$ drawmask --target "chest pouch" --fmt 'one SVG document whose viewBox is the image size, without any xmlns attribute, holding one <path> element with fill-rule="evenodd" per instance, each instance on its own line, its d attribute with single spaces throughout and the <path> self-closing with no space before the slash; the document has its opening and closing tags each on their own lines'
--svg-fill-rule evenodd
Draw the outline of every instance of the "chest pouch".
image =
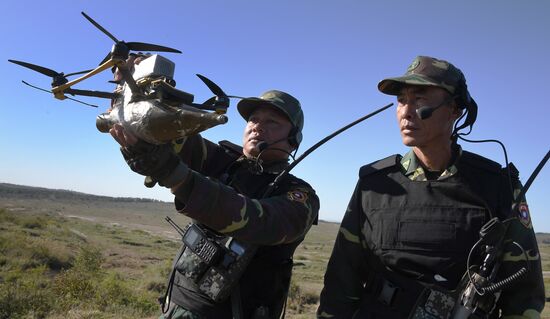
<svg viewBox="0 0 550 319">
<path fill-rule="evenodd" d="M 220 302 L 226 299 L 230 294 L 233 288 L 237 283 L 242 273 L 254 255 L 256 248 L 255 246 L 247 245 L 237 241 L 233 237 L 220 236 L 209 230 L 192 223 L 188 225 L 185 229 L 182 239 L 184 245 L 183 252 L 176 263 L 175 267 L 178 272 L 184 276 L 192 280 L 198 287 L 200 291 L 216 302 Z"/>
<path fill-rule="evenodd" d="M 355 316 L 357 318 L 391 318 L 424 319 L 455 319 L 463 317 L 453 317 L 453 313 L 461 288 L 451 291 L 433 284 L 424 284 L 415 280 L 393 272 L 383 269 L 382 273 L 376 272 L 372 273 L 371 279 L 365 287 L 365 294 L 358 312 Z"/>
</svg>

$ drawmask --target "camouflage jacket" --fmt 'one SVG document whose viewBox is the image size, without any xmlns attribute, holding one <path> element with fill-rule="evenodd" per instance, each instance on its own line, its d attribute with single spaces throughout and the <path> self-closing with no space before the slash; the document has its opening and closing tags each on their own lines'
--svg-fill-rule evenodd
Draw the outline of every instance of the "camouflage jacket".
<svg viewBox="0 0 550 319">
<path fill-rule="evenodd" d="M 260 245 L 253 260 L 246 269 L 240 280 L 241 296 L 243 302 L 245 317 L 258 306 L 272 306 L 286 296 L 292 265 L 292 256 L 295 249 L 317 218 L 319 207 L 319 199 L 310 185 L 292 175 L 288 175 L 268 197 L 263 198 L 264 193 L 277 175 L 288 165 L 287 161 L 271 163 L 263 163 L 242 156 L 242 148 L 228 142 L 213 143 L 197 135 L 188 138 L 175 147 L 180 157 L 191 168 L 191 174 L 181 186 L 173 190 L 177 211 L 224 235 L 233 237 L 245 243 Z M 230 303 L 216 304 L 203 297 L 193 286 L 175 287 L 181 298 L 173 298 L 176 302 L 180 301 L 184 307 L 210 318 L 223 318 L 231 316 Z"/>
<path fill-rule="evenodd" d="M 544 304 L 544 289 L 542 277 L 540 256 L 525 200 L 521 203 L 519 216 L 511 212 L 511 189 L 508 177 L 497 163 L 458 148 L 452 165 L 442 172 L 435 173 L 425 171 L 412 151 L 402 157 L 397 155 L 362 167 L 359 180 L 342 222 L 326 272 L 324 285 L 317 314 L 317 318 L 350 318 L 363 308 L 372 308 L 372 314 L 364 318 L 386 318 L 384 311 L 378 312 L 380 297 L 370 292 L 370 287 L 381 279 L 382 268 L 398 274 L 409 281 L 440 285 L 448 291 L 456 287 L 466 270 L 466 260 L 470 250 L 479 237 L 479 228 L 492 217 L 506 218 L 516 217 L 510 224 L 505 242 L 516 241 L 526 252 L 526 256 L 510 245 L 506 245 L 500 272 L 501 277 L 506 277 L 528 263 L 530 270 L 528 274 L 512 286 L 504 289 L 498 303 L 503 318 L 539 318 Z M 521 186 L 516 170 L 511 169 L 514 192 L 518 193 Z M 397 311 L 391 318 L 408 317 Z M 479 264 L 479 260 L 472 260 L 473 264 Z"/>
</svg>

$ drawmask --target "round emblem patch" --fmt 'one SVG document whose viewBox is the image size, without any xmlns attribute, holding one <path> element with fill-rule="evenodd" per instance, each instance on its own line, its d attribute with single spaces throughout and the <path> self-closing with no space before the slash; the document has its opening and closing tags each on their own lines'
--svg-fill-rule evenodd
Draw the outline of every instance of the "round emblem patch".
<svg viewBox="0 0 550 319">
<path fill-rule="evenodd" d="M 409 66 L 407 70 L 407 72 L 411 72 L 419 66 L 420 62 L 419 58 L 416 58 Z"/>
<path fill-rule="evenodd" d="M 287 193 L 287 198 L 293 201 L 302 202 L 300 203 L 305 203 L 307 199 L 307 195 L 306 193 L 299 190 L 292 190 Z"/>
<path fill-rule="evenodd" d="M 520 204 L 518 209 L 519 215 L 518 217 L 521 223 L 526 227 L 530 227 L 531 223 L 531 220 L 527 204 L 523 203 L 521 204 Z"/>
</svg>

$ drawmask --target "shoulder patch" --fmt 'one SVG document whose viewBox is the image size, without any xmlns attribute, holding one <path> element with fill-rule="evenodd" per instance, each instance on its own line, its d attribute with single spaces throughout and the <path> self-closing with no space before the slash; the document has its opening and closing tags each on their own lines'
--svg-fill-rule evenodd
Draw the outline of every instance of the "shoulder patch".
<svg viewBox="0 0 550 319">
<path fill-rule="evenodd" d="M 243 154 L 242 149 L 242 147 L 238 145 L 226 140 L 221 140 L 223 141 L 219 141 L 218 143 L 225 151 L 233 154 L 239 156 Z"/>
<path fill-rule="evenodd" d="M 502 168 L 500 164 L 496 162 L 484 157 L 477 154 L 466 151 L 463 150 L 461 158 L 461 161 L 463 161 L 469 165 L 496 173 L 500 173 Z"/>
<path fill-rule="evenodd" d="M 526 203 L 521 203 L 518 208 L 518 218 L 522 225 L 523 225 L 527 228 L 531 228 L 531 219 L 528 207 Z"/>
<path fill-rule="evenodd" d="M 302 189 L 295 189 L 288 192 L 287 193 L 287 198 L 292 201 L 296 201 L 301 203 L 303 204 L 307 201 L 308 197 L 308 194 L 306 190 Z"/>
<path fill-rule="evenodd" d="M 395 154 L 388 157 L 369 164 L 362 166 L 359 171 L 359 176 L 360 178 L 364 177 L 373 173 L 396 165 L 400 158 L 400 155 L 396 154 Z"/>
</svg>

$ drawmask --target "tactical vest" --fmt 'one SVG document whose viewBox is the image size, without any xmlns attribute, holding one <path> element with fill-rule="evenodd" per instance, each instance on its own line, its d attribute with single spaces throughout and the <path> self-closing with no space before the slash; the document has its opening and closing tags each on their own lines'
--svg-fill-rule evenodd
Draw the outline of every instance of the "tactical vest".
<svg viewBox="0 0 550 319">
<path fill-rule="evenodd" d="M 242 302 L 244 318 L 251 318 L 252 314 L 260 309 L 268 309 L 270 319 L 277 317 L 283 307 L 290 282 L 293 262 L 292 257 L 296 248 L 303 238 L 292 243 L 273 246 L 258 246 L 250 262 L 238 280 Z M 174 284 L 171 298 L 173 302 L 193 312 L 208 318 L 232 318 L 230 297 L 219 301 L 214 301 L 203 293 L 199 287 L 199 278 L 193 278 L 181 270 L 175 272 Z M 277 174 L 252 172 L 249 168 L 235 162 L 220 179 L 240 193 L 253 198 L 261 198 Z M 192 262 L 191 258 L 186 258 L 186 252 L 190 250 L 184 244 L 173 265 L 178 269 L 178 258 L 180 263 Z M 213 239 L 223 244 L 227 241 L 228 237 L 222 236 Z M 275 190 L 272 196 L 280 195 L 281 190 Z M 289 182 L 288 178 L 280 184 L 284 185 Z M 215 282 L 210 284 L 216 286 Z"/>
<path fill-rule="evenodd" d="M 442 288 L 455 289 L 466 269 L 466 261 L 471 248 L 479 238 L 479 229 L 492 217 L 505 217 L 510 206 L 507 196 L 500 165 L 477 155 L 464 151 L 456 164 L 459 173 L 442 180 L 413 181 L 404 175 L 399 164 L 400 156 L 395 155 L 361 168 L 359 189 L 361 206 L 363 213 L 360 221 L 365 242 L 368 248 L 364 250 L 368 264 L 374 271 L 370 274 L 365 290 L 360 318 L 407 318 L 409 310 L 403 308 L 412 307 L 422 288 L 419 283 L 436 285 Z M 385 278 L 389 273 L 392 278 L 390 288 Z"/>
</svg>

